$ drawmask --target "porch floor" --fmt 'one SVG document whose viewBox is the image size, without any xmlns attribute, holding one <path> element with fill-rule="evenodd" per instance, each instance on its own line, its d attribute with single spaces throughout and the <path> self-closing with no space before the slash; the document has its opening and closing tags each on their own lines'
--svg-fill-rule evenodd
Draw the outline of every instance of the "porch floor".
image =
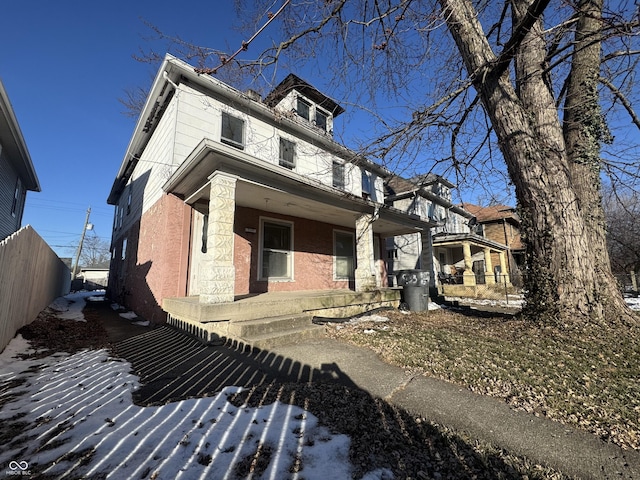
<svg viewBox="0 0 640 480">
<path fill-rule="evenodd" d="M 236 296 L 234 302 L 211 304 L 199 302 L 199 296 L 164 298 L 162 306 L 163 310 L 177 318 L 203 323 L 224 321 L 239 322 L 284 315 L 303 313 L 327 317 L 346 317 L 384 306 L 392 306 L 397 307 L 400 300 L 400 289 L 386 288 L 367 292 L 357 292 L 349 290 L 318 290 L 283 292 L 271 292 Z"/>
<path fill-rule="evenodd" d="M 368 292 L 356 292 L 348 290 L 325 290 L 282 292 L 271 292 L 260 294 L 237 296 L 234 302 L 211 304 L 201 303 L 198 296 L 164 299 L 162 307 L 168 314 L 168 323 L 197 336 L 207 342 L 215 342 L 219 339 L 234 339 L 262 348 L 272 346 L 277 343 L 294 342 L 301 338 L 307 338 L 323 334 L 324 329 L 312 323 L 313 316 L 340 318 L 344 318 L 383 307 L 398 307 L 400 300 L 400 289 L 385 288 Z"/>
</svg>

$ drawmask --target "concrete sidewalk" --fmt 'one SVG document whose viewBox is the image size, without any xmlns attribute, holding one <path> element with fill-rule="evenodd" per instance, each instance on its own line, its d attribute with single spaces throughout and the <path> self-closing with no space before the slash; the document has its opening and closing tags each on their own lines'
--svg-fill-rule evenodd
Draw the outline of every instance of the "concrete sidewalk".
<svg viewBox="0 0 640 480">
<path fill-rule="evenodd" d="M 468 390 L 442 380 L 421 376 L 411 376 L 401 369 L 382 362 L 373 352 L 329 339 L 323 339 L 273 348 L 273 353 L 322 370 L 323 365 L 336 364 L 341 372 L 361 389 L 436 423 L 464 432 L 471 437 L 488 442 L 512 453 L 525 456 L 536 463 L 545 464 L 570 476 L 587 479 L 640 479 L 640 452 L 624 450 L 612 444 L 605 443 L 595 436 L 555 422 L 511 409 L 504 401 L 473 393 Z"/>
</svg>

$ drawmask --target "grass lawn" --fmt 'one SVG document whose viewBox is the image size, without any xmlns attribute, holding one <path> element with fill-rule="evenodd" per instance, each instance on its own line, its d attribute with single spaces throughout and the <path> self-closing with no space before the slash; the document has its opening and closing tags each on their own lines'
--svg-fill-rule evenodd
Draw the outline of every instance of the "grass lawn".
<svg viewBox="0 0 640 480">
<path fill-rule="evenodd" d="M 542 329 L 513 318 L 484 318 L 466 315 L 448 310 L 405 314 L 398 311 L 382 312 L 388 322 L 363 321 L 330 327 L 331 336 L 374 350 L 386 361 L 417 373 L 440 378 L 462 385 L 475 392 L 502 398 L 515 408 L 546 417 L 586 430 L 625 448 L 640 449 L 640 329 L 603 329 L 591 327 L 570 331 L 562 331 L 551 328 Z"/>
</svg>

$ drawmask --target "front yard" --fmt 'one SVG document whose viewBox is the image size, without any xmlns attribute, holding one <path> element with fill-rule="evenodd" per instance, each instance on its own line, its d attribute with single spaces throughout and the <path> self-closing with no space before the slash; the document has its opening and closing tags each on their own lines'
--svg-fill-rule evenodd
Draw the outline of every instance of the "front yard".
<svg viewBox="0 0 640 480">
<path fill-rule="evenodd" d="M 625 448 L 640 449 L 640 329 L 608 330 L 589 328 L 572 332 L 537 328 L 513 318 L 484 318 L 469 316 L 449 310 L 437 310 L 429 312 L 407 314 L 397 311 L 382 312 L 389 321 L 365 321 L 330 327 L 331 336 L 374 350 L 386 361 L 422 374 L 441 378 L 464 386 L 475 392 L 502 398 L 515 408 L 550 418 L 588 431 Z"/>
</svg>

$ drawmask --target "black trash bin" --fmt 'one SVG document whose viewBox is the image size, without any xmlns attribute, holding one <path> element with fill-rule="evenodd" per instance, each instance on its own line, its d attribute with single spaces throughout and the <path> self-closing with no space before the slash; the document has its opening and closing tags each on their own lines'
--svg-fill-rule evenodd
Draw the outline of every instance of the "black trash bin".
<svg viewBox="0 0 640 480">
<path fill-rule="evenodd" d="M 397 278 L 398 286 L 403 286 L 403 302 L 410 311 L 420 312 L 428 310 L 428 296 L 429 280 L 430 276 L 428 271 L 414 269 L 409 270 L 400 270 L 397 274 Z"/>
<path fill-rule="evenodd" d="M 403 287 L 403 293 L 404 301 L 410 311 L 417 312 L 427 311 L 428 307 L 428 286 L 406 284 Z"/>
</svg>

